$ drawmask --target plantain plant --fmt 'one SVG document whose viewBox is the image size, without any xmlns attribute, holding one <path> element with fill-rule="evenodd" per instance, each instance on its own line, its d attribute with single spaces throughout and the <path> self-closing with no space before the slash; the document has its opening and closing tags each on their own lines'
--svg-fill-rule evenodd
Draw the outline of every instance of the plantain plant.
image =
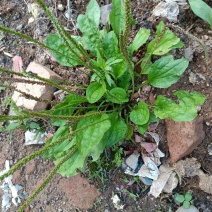
<svg viewBox="0 0 212 212">
<path fill-rule="evenodd" d="M 130 0 L 112 0 L 113 9 L 110 15 L 110 28 L 99 30 L 100 14 L 100 8 L 96 0 L 91 0 L 88 5 L 85 14 L 78 15 L 77 24 L 82 36 L 72 36 L 65 30 L 41 0 L 35 0 L 51 20 L 58 33 L 47 35 L 46 43 L 42 43 L 28 36 L 4 27 L 0 26 L 1 31 L 13 34 L 48 49 L 61 66 L 78 67 L 83 66 L 91 71 L 90 83 L 86 88 L 85 95 L 72 92 L 64 85 L 26 72 L 18 73 L 0 68 L 1 72 L 16 75 L 27 78 L 33 83 L 37 83 L 34 79 L 62 90 L 67 93 L 66 99 L 49 110 L 35 112 L 17 108 L 18 114 L 14 116 L 0 115 L 0 121 L 15 120 L 23 120 L 31 118 L 42 118 L 49 119 L 51 124 L 58 128 L 52 138 L 48 140 L 43 148 L 24 158 L 12 167 L 8 172 L 1 176 L 0 180 L 4 179 L 37 155 L 41 155 L 45 158 L 51 159 L 55 162 L 55 167 L 43 183 L 26 201 L 18 211 L 22 211 L 30 202 L 45 186 L 51 179 L 56 172 L 68 177 L 75 175 L 84 168 L 88 157 L 94 161 L 98 160 L 104 149 L 112 146 L 123 140 L 130 140 L 133 134 L 133 129 L 137 128 L 139 133 L 144 134 L 149 124 L 160 119 L 170 118 L 176 121 L 192 121 L 197 115 L 197 106 L 204 104 L 205 96 L 196 92 L 191 92 L 180 90 L 172 94 L 179 99 L 174 101 L 159 94 L 154 104 L 150 105 L 143 101 L 137 102 L 131 96 L 139 89 L 148 84 L 156 88 L 167 88 L 178 81 L 190 63 L 185 58 L 175 59 L 169 52 L 174 49 L 182 48 L 183 44 L 177 36 L 160 21 L 154 39 L 149 42 L 150 30 L 143 28 L 139 29 L 133 41 L 129 43 L 131 20 Z M 132 61 L 132 57 L 145 43 L 146 51 L 143 58 L 135 64 Z M 141 72 L 137 74 L 134 70 L 135 65 L 141 67 Z M 151 56 L 157 56 L 157 60 L 153 62 Z M 141 78 L 146 80 L 139 84 Z"/>
</svg>

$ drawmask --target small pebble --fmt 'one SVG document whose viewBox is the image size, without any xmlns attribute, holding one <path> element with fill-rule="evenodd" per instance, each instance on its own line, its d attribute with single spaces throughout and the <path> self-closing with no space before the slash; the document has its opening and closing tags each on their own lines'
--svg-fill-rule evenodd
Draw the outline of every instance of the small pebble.
<svg viewBox="0 0 212 212">
<path fill-rule="evenodd" d="M 212 155 L 212 143 L 208 145 L 208 154 L 211 155 Z"/>
<path fill-rule="evenodd" d="M 42 203 L 44 203 L 44 205 L 48 205 L 50 203 L 46 200 Z"/>
<path fill-rule="evenodd" d="M 205 40 L 208 40 L 209 37 L 206 35 L 203 36 Z"/>
<path fill-rule="evenodd" d="M 64 10 L 64 6 L 62 4 L 58 4 L 58 7 L 57 7 L 59 11 L 63 11 Z"/>
<path fill-rule="evenodd" d="M 21 24 L 17 26 L 16 29 L 17 31 L 21 31 L 21 30 L 23 26 L 22 24 Z"/>
<path fill-rule="evenodd" d="M 32 23 L 36 20 L 32 17 L 30 17 L 28 20 L 28 24 Z"/>
<path fill-rule="evenodd" d="M 203 32 L 203 29 L 199 27 L 197 27 L 195 28 L 196 32 Z"/>
</svg>

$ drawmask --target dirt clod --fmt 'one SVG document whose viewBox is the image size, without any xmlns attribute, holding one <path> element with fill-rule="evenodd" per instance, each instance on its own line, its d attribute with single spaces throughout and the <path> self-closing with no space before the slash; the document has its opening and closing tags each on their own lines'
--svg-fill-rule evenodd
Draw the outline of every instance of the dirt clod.
<svg viewBox="0 0 212 212">
<path fill-rule="evenodd" d="M 86 180 L 88 179 L 82 178 L 78 173 L 78 175 L 71 177 L 67 179 L 66 178 L 62 178 L 59 182 L 59 186 L 58 184 L 60 190 L 63 191 L 70 200 L 74 207 L 76 207 L 82 209 L 87 209 L 91 208 L 98 197 L 100 195 L 95 186 L 88 184 L 90 183 Z"/>
<path fill-rule="evenodd" d="M 28 175 L 33 174 L 36 168 L 35 162 L 36 161 L 32 160 L 26 164 L 25 169 L 25 173 Z"/>
</svg>

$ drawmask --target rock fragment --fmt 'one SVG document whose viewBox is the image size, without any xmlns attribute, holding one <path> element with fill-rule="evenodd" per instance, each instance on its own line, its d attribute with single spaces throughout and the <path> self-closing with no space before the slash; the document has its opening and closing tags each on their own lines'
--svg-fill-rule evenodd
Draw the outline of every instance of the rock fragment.
<svg viewBox="0 0 212 212">
<path fill-rule="evenodd" d="M 188 177 L 199 176 L 199 188 L 205 192 L 208 193 L 212 194 L 212 175 L 205 174 L 201 169 L 201 165 L 200 164 L 197 160 L 196 158 L 187 158 L 186 160 L 182 160 L 177 162 L 178 163 L 173 164 L 173 168 L 176 170 L 177 174 L 181 177 Z"/>
<path fill-rule="evenodd" d="M 193 176 L 197 175 L 198 172 L 201 166 L 201 165 L 197 160 L 196 158 L 186 158 L 185 160 L 181 160 L 174 164 L 173 165 L 173 166 L 177 173 L 181 176 L 189 177 L 193 177 Z"/>
<path fill-rule="evenodd" d="M 56 88 L 46 85 L 20 83 L 20 82 L 16 84 L 17 86 L 17 90 L 19 90 L 26 93 L 39 99 L 50 100 L 52 99 L 53 94 Z M 18 107 L 23 107 L 30 110 L 36 110 L 34 111 L 42 110 L 46 109 L 47 105 L 47 102 L 41 102 L 24 97 L 22 94 L 17 91 L 15 91 L 12 97 L 13 101 L 15 102 Z M 40 64 L 35 62 L 31 62 L 28 67 L 26 71 L 27 72 L 31 72 L 43 78 L 50 79 L 61 79 L 60 76 L 59 76 L 52 71 L 46 67 L 45 67 Z"/>
<path fill-rule="evenodd" d="M 200 189 L 207 193 L 208 193 L 212 194 L 212 175 L 205 174 L 202 170 L 199 170 L 198 174 L 200 181 L 199 180 L 199 185 Z"/>
<path fill-rule="evenodd" d="M 203 118 L 201 117 L 197 117 L 196 119 L 190 122 L 175 122 L 169 119 L 165 120 L 166 124 L 167 134 L 167 139 L 171 162 L 174 163 L 191 153 L 197 146 L 201 143 L 205 136 L 205 134 L 203 130 Z"/>
</svg>

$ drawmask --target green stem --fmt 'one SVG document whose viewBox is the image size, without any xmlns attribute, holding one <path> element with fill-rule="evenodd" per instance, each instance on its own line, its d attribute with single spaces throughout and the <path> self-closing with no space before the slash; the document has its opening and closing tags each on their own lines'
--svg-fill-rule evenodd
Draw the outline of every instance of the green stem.
<svg viewBox="0 0 212 212">
<path fill-rule="evenodd" d="M 0 115 L 0 121 L 18 120 L 22 120 L 28 118 L 42 118 L 58 120 L 78 120 L 82 118 L 91 117 L 96 116 L 101 114 L 101 112 L 97 112 L 90 114 L 74 116 L 64 115 L 54 115 L 40 112 L 26 111 L 23 110 L 21 115 L 12 116 L 4 115 Z"/>
<path fill-rule="evenodd" d="M 161 40 L 166 31 L 166 27 L 164 25 L 164 28 L 159 36 L 157 34 L 156 36 L 155 40 L 156 39 L 155 43 L 150 52 L 147 51 L 146 55 L 145 53 L 145 56 L 148 55 L 147 59 L 146 57 L 145 60 L 146 62 L 144 68 L 150 60 L 152 55 L 153 55 L 153 53 L 155 50 L 157 46 Z M 135 66 L 139 65 L 143 60 L 143 58 L 141 58 L 136 64 Z M 141 76 L 142 72 L 142 70 L 140 74 Z"/>
<path fill-rule="evenodd" d="M 54 168 L 49 174 L 47 177 L 39 187 L 38 189 L 33 192 L 33 193 L 24 203 L 18 210 L 18 212 L 23 212 L 26 206 L 30 204 L 30 203 L 44 188 L 50 181 L 59 169 L 64 162 L 66 161 L 76 152 L 77 148 L 78 147 L 74 146 L 73 147 L 68 154 L 61 159 L 61 160 Z"/>
</svg>

